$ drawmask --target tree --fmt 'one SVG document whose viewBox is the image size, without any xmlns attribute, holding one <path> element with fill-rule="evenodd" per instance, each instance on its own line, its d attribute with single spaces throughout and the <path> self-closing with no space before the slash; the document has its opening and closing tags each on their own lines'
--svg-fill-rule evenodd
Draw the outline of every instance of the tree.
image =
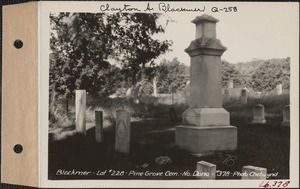
<svg viewBox="0 0 300 189">
<path fill-rule="evenodd" d="M 157 24 L 157 21 L 160 15 L 161 14 L 154 14 L 136 13 L 132 14 L 124 13 L 119 13 L 115 14 L 108 18 L 108 21 L 113 32 L 113 42 L 112 47 L 116 50 L 114 50 L 112 55 L 117 61 L 121 63 L 122 68 L 121 72 L 123 76 L 123 80 L 127 82 L 131 87 L 132 85 L 134 89 L 139 82 L 145 83 L 145 79 L 151 80 L 154 76 L 154 71 L 155 65 L 154 61 L 157 57 L 163 53 L 167 52 L 169 48 L 172 43 L 168 40 L 162 41 L 152 38 L 154 34 L 163 33 L 164 31 L 163 26 Z"/>
<path fill-rule="evenodd" d="M 237 86 L 244 84 L 244 83 L 241 78 L 239 71 L 236 69 L 234 65 L 227 62 L 228 61 L 223 61 L 221 62 L 222 64 L 222 85 L 223 87 L 227 87 L 228 85 L 228 81 L 231 79 L 233 79 L 234 85 Z"/>
<path fill-rule="evenodd" d="M 156 69 L 157 83 L 157 89 L 159 93 L 167 93 L 171 94 L 172 93 L 176 93 L 176 91 L 179 91 L 184 92 L 186 84 L 189 79 L 190 72 L 189 67 L 179 62 L 177 58 L 175 58 L 171 61 L 167 61 L 164 59 L 159 66 L 158 65 Z"/>
<path fill-rule="evenodd" d="M 252 76 L 252 80 L 251 84 L 253 89 L 257 91 L 271 91 L 275 89 L 277 84 L 283 84 L 283 88 L 285 89 L 289 89 L 290 87 L 290 59 L 288 58 L 286 59 L 285 59 L 280 62 L 270 63 L 272 62 L 268 61 L 263 64 L 256 70 Z"/>
<path fill-rule="evenodd" d="M 52 31 L 50 35 L 50 47 L 51 51 L 50 60 L 50 91 L 54 98 L 61 98 L 68 99 L 74 96 L 74 90 L 79 89 L 84 89 L 90 93 L 98 93 L 104 96 L 114 93 L 119 86 L 121 81 L 125 81 L 134 86 L 144 75 L 151 77 L 153 70 L 153 60 L 161 54 L 167 51 L 171 43 L 168 41 L 161 41 L 153 39 L 153 34 L 164 32 L 163 27 L 156 24 L 159 14 L 131 13 L 103 14 L 81 13 L 61 13 L 57 15 L 51 14 L 50 19 Z M 111 64 L 112 59 L 114 59 L 117 65 Z"/>
<path fill-rule="evenodd" d="M 50 15 L 51 24 L 53 32 L 51 33 L 50 46 L 52 52 L 50 56 L 50 82 L 51 90 L 55 91 L 59 97 L 67 99 L 73 97 L 75 89 L 84 89 L 91 93 L 99 92 L 103 95 L 109 95 L 114 91 L 115 81 L 119 79 L 118 71 L 119 71 L 117 67 L 109 64 L 108 60 L 108 55 L 112 50 L 110 47 L 111 42 L 109 38 L 109 32 L 105 27 L 102 15 L 88 14 L 78 14 L 62 13 L 57 16 Z"/>
</svg>

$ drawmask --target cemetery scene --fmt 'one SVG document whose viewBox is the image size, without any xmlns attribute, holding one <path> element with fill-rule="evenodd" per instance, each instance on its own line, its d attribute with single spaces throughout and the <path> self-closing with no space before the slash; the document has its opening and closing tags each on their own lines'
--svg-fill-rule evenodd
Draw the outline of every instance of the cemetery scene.
<svg viewBox="0 0 300 189">
<path fill-rule="evenodd" d="M 230 49 L 218 36 L 222 19 L 208 14 L 199 14 L 187 23 L 193 25 L 195 36 L 182 50 L 189 58 L 189 62 L 181 62 L 176 56 L 171 59 L 158 59 L 162 55 L 167 53 L 172 49 L 173 41 L 155 38 L 155 34 L 164 35 L 169 25 L 158 25 L 161 14 L 131 13 L 105 14 L 92 13 L 58 13 L 50 15 L 51 33 L 50 38 L 49 113 L 48 179 L 53 180 L 104 179 L 195 180 L 248 180 L 289 179 L 290 145 L 290 104 L 290 58 L 254 59 L 247 62 L 230 63 L 221 57 Z"/>
</svg>

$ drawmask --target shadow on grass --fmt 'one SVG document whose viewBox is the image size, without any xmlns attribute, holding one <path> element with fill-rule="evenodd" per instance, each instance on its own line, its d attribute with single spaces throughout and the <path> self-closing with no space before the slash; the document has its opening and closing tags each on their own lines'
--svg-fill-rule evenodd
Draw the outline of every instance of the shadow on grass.
<svg viewBox="0 0 300 189">
<path fill-rule="evenodd" d="M 289 178 L 289 160 L 290 134 L 289 127 L 280 127 L 281 119 L 267 118 L 267 125 L 250 125 L 251 118 L 235 118 L 231 120 L 231 125 L 237 126 L 238 130 L 238 149 L 233 152 L 217 152 L 212 155 L 204 157 L 196 157 L 185 151 L 175 147 L 175 126 L 172 126 L 167 119 L 150 119 L 133 122 L 131 124 L 131 134 L 130 155 L 125 155 L 114 151 L 115 133 L 115 127 L 109 127 L 104 130 L 104 139 L 102 143 L 95 142 L 95 127 L 88 130 L 86 136 L 78 135 L 71 136 L 59 141 L 49 141 L 49 180 L 74 179 L 177 179 L 181 180 L 188 179 L 196 179 L 192 175 L 196 168 L 197 161 L 203 160 L 217 165 L 217 170 L 234 172 L 237 171 L 242 172 L 242 166 L 250 165 L 268 168 L 268 173 L 278 173 L 278 177 L 269 179 L 285 179 Z M 178 173 L 189 172 L 190 176 L 175 175 L 171 176 L 138 176 L 133 174 L 129 175 L 132 171 L 136 173 L 149 171 L 165 173 L 169 171 Z M 86 176 L 66 175 L 57 175 L 58 169 L 70 171 L 74 170 L 79 171 L 89 171 L 92 173 Z M 171 158 L 172 163 L 164 165 L 160 165 L 155 163 L 154 159 L 160 156 L 167 156 Z M 218 176 L 217 179 L 240 179 L 240 176 Z M 114 176 L 110 175 L 115 171 L 120 173 L 124 171 L 124 176 L 118 175 Z M 98 176 L 97 171 L 107 171 L 105 175 Z"/>
</svg>

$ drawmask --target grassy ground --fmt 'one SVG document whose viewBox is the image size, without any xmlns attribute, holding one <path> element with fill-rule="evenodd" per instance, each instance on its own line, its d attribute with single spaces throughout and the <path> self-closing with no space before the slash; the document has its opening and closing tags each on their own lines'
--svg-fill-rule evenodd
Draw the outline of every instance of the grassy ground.
<svg viewBox="0 0 300 189">
<path fill-rule="evenodd" d="M 284 127 L 280 126 L 282 119 L 281 114 L 281 110 L 284 105 L 289 104 L 288 96 L 284 96 L 277 97 L 275 102 L 266 97 L 263 101 L 249 98 L 248 104 L 243 106 L 229 102 L 223 106 L 231 113 L 231 125 L 238 127 L 238 149 L 233 152 L 216 152 L 210 156 L 200 157 L 196 157 L 185 151 L 175 147 L 175 125 L 171 125 L 170 120 L 165 115 L 167 115 L 168 106 L 158 105 L 154 108 L 158 109 L 156 115 L 155 119 L 150 116 L 142 118 L 134 118 L 131 124 L 131 151 L 129 155 L 124 155 L 114 151 L 115 131 L 113 115 L 105 114 L 104 141 L 100 144 L 95 141 L 95 131 L 93 121 L 93 109 L 100 109 L 95 102 L 94 107 L 89 109 L 88 128 L 86 137 L 75 134 L 74 130 L 75 128 L 74 124 L 62 128 L 50 127 L 49 156 L 49 179 L 162 179 L 195 179 L 193 173 L 196 169 L 196 162 L 202 160 L 216 164 L 218 172 L 217 179 L 240 179 L 240 176 L 232 175 L 236 171 L 242 172 L 242 166 L 250 165 L 268 168 L 268 173 L 278 173 L 277 176 L 270 177 L 269 179 L 285 179 L 289 178 L 289 162 L 290 140 L 290 132 L 289 127 Z M 265 103 L 267 125 L 251 125 L 252 113 L 252 109 L 257 103 Z M 56 175 L 59 169 L 70 171 L 74 169 L 77 171 L 89 171 L 92 173 L 86 176 L 76 176 Z M 155 159 L 160 156 L 169 156 L 173 162 L 163 165 L 156 164 Z M 162 172 L 164 176 L 145 176 L 146 171 L 151 171 L 156 173 Z M 174 106 L 180 115 L 186 106 Z M 145 175 L 139 176 L 129 175 L 130 172 L 141 172 Z M 105 175 L 97 175 L 98 171 L 106 171 Z M 169 172 L 173 172 L 173 176 L 166 176 Z M 230 175 L 222 174 L 230 170 Z M 113 176 L 114 173 L 124 176 Z M 146 108 L 147 111 L 153 111 Z"/>
</svg>

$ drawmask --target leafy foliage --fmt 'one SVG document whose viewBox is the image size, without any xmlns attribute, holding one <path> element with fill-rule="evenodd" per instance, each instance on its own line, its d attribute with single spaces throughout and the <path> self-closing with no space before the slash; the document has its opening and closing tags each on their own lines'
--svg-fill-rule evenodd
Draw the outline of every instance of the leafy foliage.
<svg viewBox="0 0 300 189">
<path fill-rule="evenodd" d="M 60 13 L 58 16 L 50 15 L 51 24 L 53 32 L 51 33 L 50 46 L 52 52 L 50 56 L 50 84 L 52 91 L 56 92 L 58 96 L 68 99 L 74 95 L 74 89 L 85 89 L 91 93 L 99 92 L 103 95 L 111 94 L 116 86 L 115 81 L 120 79 L 118 72 L 120 71 L 116 66 L 110 65 L 107 59 L 112 50 L 110 47 L 112 42 L 109 38 L 110 33 L 104 24 L 103 15 L 99 14 L 80 14 Z"/>
<path fill-rule="evenodd" d="M 124 80 L 130 84 L 134 85 L 138 82 L 144 79 L 145 76 L 150 79 L 153 77 L 154 65 L 154 60 L 161 54 L 166 52 L 171 44 L 171 42 L 166 40 L 162 41 L 155 39 L 152 36 L 155 34 L 164 32 L 163 26 L 156 24 L 158 17 L 159 19 L 159 14 L 144 14 L 138 13 L 134 14 L 122 13 L 124 14 L 118 13 L 119 14 L 114 14 L 108 17 L 109 26 L 113 32 L 113 42 L 112 46 L 114 50 L 112 54 L 116 60 L 122 64 L 122 75 L 124 75 Z"/>
<path fill-rule="evenodd" d="M 238 86 L 242 84 L 243 83 L 241 78 L 240 75 L 239 71 L 236 69 L 235 65 L 231 64 L 226 61 L 222 61 L 222 85 L 223 87 L 227 87 L 228 85 L 228 81 L 233 78 L 234 86 Z"/>
<path fill-rule="evenodd" d="M 90 93 L 98 93 L 103 96 L 107 96 L 115 92 L 120 86 L 120 80 L 134 85 L 145 75 L 151 77 L 153 70 L 153 60 L 162 53 L 166 52 L 171 44 L 169 41 L 161 41 L 153 39 L 153 34 L 165 32 L 163 27 L 155 23 L 160 15 L 156 14 L 135 13 L 131 14 L 126 13 L 108 14 L 74 13 L 61 13 L 57 15 L 50 14 L 51 27 L 50 46 L 51 51 L 50 60 L 50 91 L 56 96 L 67 99 L 74 96 L 74 90 L 79 89 L 85 89 Z"/>
<path fill-rule="evenodd" d="M 283 88 L 285 89 L 289 89 L 290 87 L 290 59 L 288 58 L 283 61 L 275 63 L 270 63 L 272 62 L 268 61 L 263 64 L 256 70 L 252 76 L 252 80 L 251 85 L 254 90 L 263 91 L 271 91 L 279 84 L 283 84 Z"/>
<path fill-rule="evenodd" d="M 176 93 L 176 91 L 184 91 L 186 84 L 189 79 L 190 72 L 189 67 L 188 67 L 182 63 L 179 62 L 177 58 L 175 58 L 171 61 L 167 61 L 164 59 L 159 66 L 158 65 L 156 69 L 157 81 L 157 88 L 159 93 L 167 93 L 171 94 L 172 93 Z"/>
<path fill-rule="evenodd" d="M 243 63 L 231 64 L 225 61 L 222 61 L 222 71 L 223 87 L 226 87 L 229 79 L 233 79 L 235 87 L 247 87 L 252 88 L 256 91 L 271 91 L 275 89 L 277 84 L 283 84 L 283 89 L 290 89 L 290 58 L 288 57 L 284 59 L 275 59 L 263 60 L 253 59 L 252 61 Z"/>
</svg>

